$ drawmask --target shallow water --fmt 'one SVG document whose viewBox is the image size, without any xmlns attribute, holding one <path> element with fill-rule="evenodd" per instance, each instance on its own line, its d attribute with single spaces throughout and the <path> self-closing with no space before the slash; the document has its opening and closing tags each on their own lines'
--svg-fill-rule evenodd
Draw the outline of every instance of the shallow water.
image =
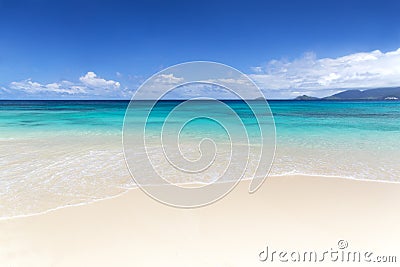
<svg viewBox="0 0 400 267">
<path fill-rule="evenodd" d="M 122 145 L 122 127 L 128 101 L 0 101 L 0 218 L 35 213 L 62 206 L 88 202 L 117 194 L 135 186 L 126 167 Z M 299 174 L 337 176 L 362 179 L 400 182 L 400 102 L 277 101 L 269 101 L 276 125 L 276 136 L 277 146 L 275 160 L 271 171 L 271 175 Z M 225 169 L 227 163 L 234 164 L 234 159 L 229 159 L 229 143 L 242 126 L 228 121 L 224 124 L 231 126 L 229 134 L 217 123 L 204 119 L 193 121 L 183 129 L 181 135 L 183 142 L 181 152 L 189 159 L 194 160 L 202 156 L 197 146 L 203 138 L 214 139 L 219 146 L 219 155 L 207 175 L 198 174 L 192 177 L 175 173 L 168 169 L 160 147 L 152 139 L 157 140 L 164 120 L 171 110 L 178 105 L 179 101 L 160 102 L 150 117 L 148 126 L 149 150 L 154 150 L 152 160 L 155 167 L 167 174 L 175 182 L 213 182 Z M 235 111 L 242 120 L 252 146 L 258 146 L 259 128 L 247 106 L 238 100 L 224 102 Z M 193 104 L 189 116 L 197 116 L 207 111 L 223 118 L 225 114 L 202 101 Z M 170 124 L 182 125 L 188 115 L 171 117 Z M 240 137 L 235 140 L 245 147 L 247 139 Z M 250 156 L 249 169 L 254 168 L 257 162 Z M 136 116 L 143 116 L 139 109 Z M 143 154 L 143 161 L 148 158 Z"/>
</svg>

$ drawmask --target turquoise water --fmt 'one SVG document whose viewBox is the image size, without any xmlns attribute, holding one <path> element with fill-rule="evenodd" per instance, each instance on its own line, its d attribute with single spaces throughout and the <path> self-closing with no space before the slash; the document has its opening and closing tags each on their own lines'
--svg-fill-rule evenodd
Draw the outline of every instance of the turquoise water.
<svg viewBox="0 0 400 267">
<path fill-rule="evenodd" d="M 304 133 L 317 131 L 322 132 L 333 129 L 350 132 L 365 131 L 398 132 L 400 128 L 400 102 L 380 101 L 375 102 L 345 101 L 270 101 L 269 103 L 274 115 L 277 126 L 282 132 L 290 132 L 295 128 Z M 120 131 L 126 109 L 129 101 L 0 101 L 0 125 L 3 134 L 8 131 L 29 129 L 34 130 L 48 130 L 61 131 L 65 130 Z M 157 113 L 153 116 L 163 119 L 180 101 L 161 101 L 157 107 Z M 230 106 L 245 120 L 251 114 L 242 101 L 224 101 Z"/>
<path fill-rule="evenodd" d="M 397 150 L 400 143 L 400 102 L 338 102 L 334 101 L 296 102 L 272 102 L 271 106 L 274 113 L 278 138 L 280 143 L 328 149 L 340 147 L 359 149 L 365 149 L 365 151 L 382 150 Z"/>
<path fill-rule="evenodd" d="M 128 101 L 0 101 L 0 138 L 27 137 L 34 137 L 40 134 L 58 134 L 62 133 L 73 134 L 120 134 L 124 116 Z"/>
<path fill-rule="evenodd" d="M 323 148 L 330 145 L 342 145 L 359 147 L 364 145 L 378 149 L 395 149 L 399 143 L 400 131 L 400 102 L 362 102 L 322 101 L 268 101 L 275 119 L 278 142 L 302 146 L 306 145 Z M 45 135 L 69 134 L 74 135 L 90 134 L 103 135 L 121 134 L 122 125 L 128 101 L 0 101 L 0 138 L 36 137 L 40 134 Z M 159 130 L 166 117 L 172 109 L 182 101 L 163 101 L 156 106 L 148 121 L 149 129 Z M 250 135 L 258 130 L 257 123 L 246 105 L 240 101 L 227 101 L 226 103 L 237 113 L 244 122 Z M 220 127 L 214 127 L 206 120 L 192 121 L 192 126 L 198 131 L 206 133 L 221 132 Z M 202 109 L 207 110 L 207 106 L 203 102 L 193 109 L 193 116 L 202 114 Z M 174 117 L 175 122 L 180 124 L 185 121 L 179 121 L 179 117 Z M 212 127 L 202 127 L 203 123 L 210 124 Z M 139 110 L 137 116 L 142 116 Z"/>
<path fill-rule="evenodd" d="M 61 206 L 86 202 L 114 195 L 134 186 L 125 164 L 122 147 L 122 129 L 128 101 L 0 101 L 0 217 L 12 216 L 39 212 Z M 276 154 L 270 175 L 304 174 L 312 175 L 336 176 L 359 179 L 400 182 L 400 102 L 359 102 L 321 101 L 269 101 L 276 125 Z M 229 136 L 222 126 L 208 119 L 200 118 L 189 123 L 182 131 L 182 136 L 198 142 L 198 137 L 214 138 L 229 143 Z M 259 131 L 258 124 L 249 108 L 241 101 L 225 101 L 243 121 L 251 143 L 257 144 Z M 157 137 L 165 119 L 181 101 L 161 101 L 155 108 L 148 120 L 148 133 Z M 183 125 L 186 117 L 200 116 L 204 113 L 227 119 L 226 124 L 232 124 L 231 118 L 208 102 L 196 101 L 188 111 L 189 115 L 172 117 L 168 124 Z M 144 115 L 140 108 L 135 111 L 132 121 Z M 230 135 L 235 135 L 237 124 L 231 126 Z M 189 182 L 182 176 L 178 182 Z M 263 107 L 262 102 L 254 106 Z M 259 123 L 268 123 L 267 119 Z"/>
</svg>

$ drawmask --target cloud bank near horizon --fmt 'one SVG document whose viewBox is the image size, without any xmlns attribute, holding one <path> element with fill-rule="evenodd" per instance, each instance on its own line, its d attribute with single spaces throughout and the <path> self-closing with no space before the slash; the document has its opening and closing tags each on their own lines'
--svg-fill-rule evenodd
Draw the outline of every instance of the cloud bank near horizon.
<svg viewBox="0 0 400 267">
<path fill-rule="evenodd" d="M 88 99 L 93 98 L 97 99 L 102 98 L 106 99 L 109 98 L 122 98 L 130 97 L 131 94 L 127 88 L 121 88 L 120 82 L 112 80 L 108 80 L 98 77 L 96 73 L 89 71 L 84 76 L 79 77 L 79 81 L 75 82 L 65 80 L 51 83 L 42 83 L 34 81 L 30 78 L 22 81 L 15 82 L 11 82 L 8 87 L 4 87 L 0 88 L 0 92 L 3 91 L 1 95 L 10 97 L 15 96 L 25 99 L 36 99 L 40 98 L 49 99 Z"/>
<path fill-rule="evenodd" d="M 400 86 L 400 48 L 396 50 L 384 53 L 378 50 L 370 52 L 356 53 L 336 58 L 324 58 L 318 59 L 314 53 L 307 53 L 301 58 L 292 61 L 282 60 L 272 60 L 263 66 L 259 66 L 252 68 L 254 73 L 249 75 L 263 90 L 267 97 L 278 97 L 282 96 L 291 97 L 297 96 L 301 94 L 306 94 L 314 96 L 324 96 L 341 91 L 349 89 L 363 89 Z"/>
<path fill-rule="evenodd" d="M 356 53 L 336 58 L 319 58 L 313 53 L 306 53 L 303 57 L 291 61 L 285 60 L 272 60 L 265 64 L 252 68 L 252 73 L 248 74 L 263 91 L 267 98 L 292 98 L 304 94 L 315 96 L 325 96 L 348 89 L 362 89 L 400 86 L 400 49 L 384 53 L 378 50 L 370 52 Z M 66 80 L 49 83 L 42 83 L 29 79 L 12 82 L 7 86 L 0 88 L 0 99 L 80 99 L 130 99 L 136 88 L 130 88 L 123 86 L 121 81 L 117 81 L 100 77 L 94 71 L 89 71 L 75 82 Z M 175 84 L 183 81 L 178 77 L 165 75 L 159 78 L 161 83 Z M 218 98 L 218 92 L 210 88 L 210 95 Z M 178 94 L 177 98 L 191 97 Z M 202 94 L 208 94 L 203 88 Z M 225 95 L 221 93 L 220 97 L 224 99 Z M 118 72 L 117 77 L 123 77 Z"/>
</svg>

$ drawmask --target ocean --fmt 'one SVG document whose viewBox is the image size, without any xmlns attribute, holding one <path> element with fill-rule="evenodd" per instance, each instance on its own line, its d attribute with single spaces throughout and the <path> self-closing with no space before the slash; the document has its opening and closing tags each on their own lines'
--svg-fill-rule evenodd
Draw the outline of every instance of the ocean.
<svg viewBox="0 0 400 267">
<path fill-rule="evenodd" d="M 125 114 L 129 101 L 0 101 L 0 218 L 33 214 L 69 205 L 76 205 L 114 196 L 136 186 L 131 178 L 124 160 L 122 141 L 122 132 Z M 268 101 L 274 118 L 276 131 L 276 153 L 270 174 L 275 176 L 293 174 L 312 175 L 392 182 L 400 182 L 400 101 Z M 222 126 L 204 118 L 192 122 L 182 132 L 182 137 L 197 143 L 203 138 L 216 139 L 221 143 L 229 144 L 232 133 L 227 133 Z M 223 101 L 234 110 L 245 126 L 251 145 L 257 145 L 257 123 L 243 101 Z M 155 139 L 169 113 L 182 101 L 161 101 L 150 116 L 148 133 Z M 204 111 L 218 113 L 207 101 L 196 101 L 190 110 L 193 114 L 169 117 L 169 124 L 181 124 L 185 122 L 184 117 L 200 116 Z M 196 182 L 211 182 L 215 177 L 197 175 Z M 181 175 L 174 180 L 179 183 L 194 182 Z M 245 139 L 233 139 L 239 142 L 247 143 Z M 143 116 L 139 109 L 136 116 Z M 233 137 L 237 131 L 234 126 Z"/>
</svg>

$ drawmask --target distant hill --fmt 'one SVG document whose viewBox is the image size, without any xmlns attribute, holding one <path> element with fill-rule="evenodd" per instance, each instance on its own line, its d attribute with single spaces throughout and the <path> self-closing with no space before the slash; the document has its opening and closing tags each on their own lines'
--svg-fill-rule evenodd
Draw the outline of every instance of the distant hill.
<svg viewBox="0 0 400 267">
<path fill-rule="evenodd" d="M 382 88 L 363 90 L 364 91 L 358 90 L 349 90 L 335 94 L 331 96 L 323 98 L 323 99 L 330 100 L 393 100 L 400 99 L 400 87 L 397 87 L 393 88 Z"/>
<path fill-rule="evenodd" d="M 311 97 L 306 95 L 298 96 L 293 100 L 400 100 L 400 87 L 392 87 L 390 88 L 381 88 L 362 90 L 349 90 L 338 93 L 327 97 L 321 98 Z"/>
</svg>

